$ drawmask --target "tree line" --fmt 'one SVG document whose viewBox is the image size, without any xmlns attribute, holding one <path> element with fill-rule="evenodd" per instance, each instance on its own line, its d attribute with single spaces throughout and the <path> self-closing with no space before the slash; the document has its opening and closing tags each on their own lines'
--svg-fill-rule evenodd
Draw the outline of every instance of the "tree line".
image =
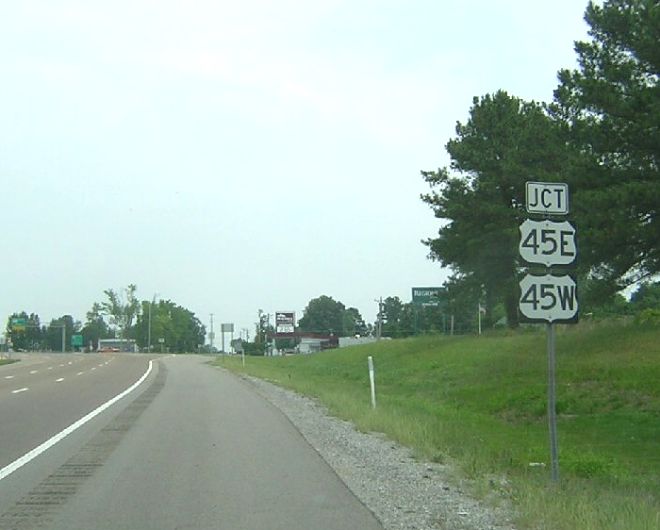
<svg viewBox="0 0 660 530">
<path fill-rule="evenodd" d="M 485 325 L 492 325 L 503 316 L 510 327 L 518 326 L 518 284 L 523 266 L 518 255 L 519 226 L 525 218 L 525 181 L 568 182 L 571 196 L 571 222 L 578 227 L 579 241 L 578 270 L 581 313 L 593 313 L 620 303 L 619 294 L 625 288 L 651 281 L 660 268 L 660 178 L 660 88 L 657 83 L 660 70 L 660 4 L 655 0 L 607 0 L 601 5 L 589 1 L 585 14 L 590 40 L 574 44 L 579 66 L 574 70 L 563 69 L 557 74 L 559 83 L 551 103 L 527 102 L 502 90 L 474 98 L 467 122 L 456 124 L 456 136 L 445 145 L 451 160 L 449 167 L 420 172 L 431 190 L 421 197 L 442 223 L 436 237 L 425 239 L 430 258 L 451 269 L 453 274 L 444 286 L 454 304 L 486 307 Z"/>
<path fill-rule="evenodd" d="M 200 345 L 204 345 L 206 332 L 205 328 L 193 312 L 169 300 L 139 300 L 136 295 L 137 287 L 132 284 L 121 290 L 108 289 L 104 291 L 104 297 L 101 301 L 93 303 L 84 322 L 76 320 L 69 314 L 53 319 L 47 324 L 42 324 L 39 315 L 23 311 L 14 313 L 7 319 L 6 334 L 15 350 L 33 350 L 70 351 L 74 349 L 71 339 L 74 335 L 81 335 L 84 350 L 97 350 L 100 339 L 116 339 L 133 340 L 142 351 L 148 348 L 150 337 L 153 351 L 159 351 L 161 343 L 168 351 L 178 353 L 197 350 Z M 63 346 L 62 336 L 66 338 Z"/>
</svg>

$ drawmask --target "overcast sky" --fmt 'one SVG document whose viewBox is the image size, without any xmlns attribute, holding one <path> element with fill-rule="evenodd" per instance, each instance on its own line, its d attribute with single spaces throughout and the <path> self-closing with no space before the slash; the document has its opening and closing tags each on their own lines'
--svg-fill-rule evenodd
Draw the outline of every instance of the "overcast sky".
<svg viewBox="0 0 660 530">
<path fill-rule="evenodd" d="M 349 0 L 243 0 L 239 1 L 129 0 L 94 2 L 87 0 L 5 1 L 0 9 L 0 173 L 3 218 L 0 317 L 4 321 L 13 311 L 37 312 L 43 322 L 67 313 L 82 321 L 93 302 L 103 299 L 103 290 L 136 283 L 141 300 L 158 294 L 195 312 L 207 327 L 212 312 L 216 323 L 231 322 L 253 334 L 257 311 L 295 310 L 299 318 L 309 299 L 325 294 L 359 309 L 367 321 L 374 322 L 378 296 L 398 296 L 409 302 L 412 286 L 440 286 L 449 273 L 430 260 L 420 240 L 434 235 L 440 225 L 418 195 L 428 190 L 419 173 L 449 164 L 444 145 L 453 136 L 456 120 L 466 120 L 472 98 L 501 89 L 524 99 L 551 101 L 558 69 L 576 65 L 573 41 L 585 38 L 587 28 L 582 18 L 586 2 L 581 0 Z"/>
</svg>

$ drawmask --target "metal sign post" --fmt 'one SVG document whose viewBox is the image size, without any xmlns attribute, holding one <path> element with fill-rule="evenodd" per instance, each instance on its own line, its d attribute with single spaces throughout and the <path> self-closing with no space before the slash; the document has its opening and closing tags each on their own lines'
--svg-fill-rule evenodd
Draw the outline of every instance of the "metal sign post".
<svg viewBox="0 0 660 530">
<path fill-rule="evenodd" d="M 551 322 L 546 325 L 547 331 L 548 383 L 548 417 L 550 444 L 551 464 L 551 480 L 556 483 L 559 479 L 559 470 L 558 449 L 557 432 L 556 409 L 556 373 L 555 350 L 555 328 Z"/>
<path fill-rule="evenodd" d="M 568 184 L 562 183 L 526 182 L 526 209 L 529 214 L 543 216 L 543 220 L 525 220 L 520 226 L 520 237 L 519 252 L 524 262 L 533 267 L 544 267 L 544 274 L 527 274 L 520 282 L 520 291 L 519 310 L 522 316 L 521 321 L 528 322 L 546 323 L 548 372 L 547 409 L 549 432 L 551 471 L 551 478 L 553 482 L 559 481 L 559 467 L 556 406 L 556 367 L 555 322 L 577 323 L 578 313 L 577 286 L 575 280 L 567 274 L 556 274 L 556 268 L 571 266 L 575 263 L 577 252 L 575 240 L 576 230 L 568 221 L 550 221 L 549 216 L 565 216 L 569 210 Z"/>
</svg>

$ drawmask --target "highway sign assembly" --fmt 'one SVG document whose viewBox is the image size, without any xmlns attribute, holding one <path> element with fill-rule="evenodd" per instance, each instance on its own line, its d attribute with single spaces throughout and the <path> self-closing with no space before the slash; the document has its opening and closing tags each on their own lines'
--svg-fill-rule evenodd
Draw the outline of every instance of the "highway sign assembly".
<svg viewBox="0 0 660 530">
<path fill-rule="evenodd" d="M 526 182 L 526 210 L 529 214 L 543 216 L 542 220 L 527 219 L 520 226 L 519 255 L 530 266 L 545 267 L 545 274 L 536 274 L 528 273 L 520 282 L 519 310 L 522 322 L 546 323 L 547 335 L 548 377 L 548 418 L 550 445 L 551 477 L 553 482 L 559 481 L 559 463 L 557 437 L 555 382 L 556 363 L 555 354 L 555 323 L 575 323 L 578 319 L 578 310 L 577 287 L 575 280 L 569 275 L 557 275 L 553 267 L 574 265 L 577 255 L 577 249 L 575 241 L 576 231 L 572 224 L 567 221 L 552 221 L 550 217 L 567 215 L 569 211 L 568 184 L 562 183 Z"/>
</svg>

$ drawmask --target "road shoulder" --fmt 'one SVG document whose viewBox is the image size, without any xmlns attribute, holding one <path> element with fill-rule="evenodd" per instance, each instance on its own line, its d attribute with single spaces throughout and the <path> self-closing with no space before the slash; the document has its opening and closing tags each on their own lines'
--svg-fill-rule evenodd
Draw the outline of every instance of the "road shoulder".
<svg viewBox="0 0 660 530">
<path fill-rule="evenodd" d="M 265 399 L 278 408 L 294 425 L 308 442 L 335 471 L 341 479 L 353 492 L 378 518 L 386 530 L 440 529 L 509 530 L 513 528 L 511 511 L 504 500 L 495 508 L 470 496 L 449 466 L 414 459 L 410 450 L 393 442 L 380 433 L 364 433 L 357 431 L 351 423 L 335 418 L 318 402 L 266 381 L 249 376 L 239 376 Z"/>
</svg>

